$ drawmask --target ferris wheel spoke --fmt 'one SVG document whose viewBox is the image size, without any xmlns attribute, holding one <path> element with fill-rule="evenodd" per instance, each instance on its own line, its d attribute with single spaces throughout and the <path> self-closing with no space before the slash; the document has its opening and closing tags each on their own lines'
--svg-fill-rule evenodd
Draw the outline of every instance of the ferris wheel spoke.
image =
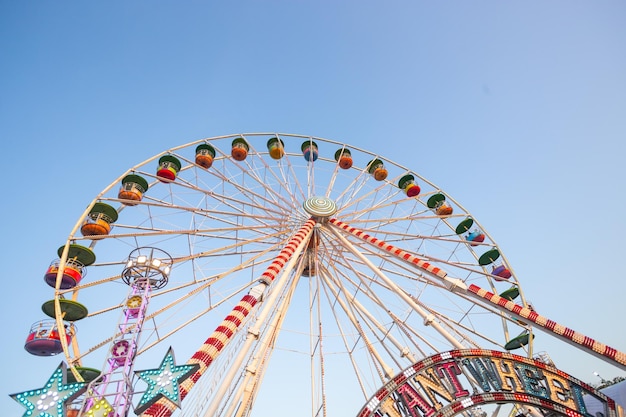
<svg viewBox="0 0 626 417">
<path fill-rule="evenodd" d="M 188 206 L 166 201 L 162 199 L 155 198 L 154 196 L 147 196 L 143 201 L 135 203 L 135 206 L 142 207 L 146 209 L 157 209 L 169 214 L 176 213 L 191 213 L 200 216 L 206 216 L 213 212 L 220 213 L 220 212 L 227 213 L 231 215 L 241 215 L 246 216 L 246 209 L 256 209 L 263 213 L 267 212 L 276 214 L 273 218 L 279 217 L 284 214 L 279 211 L 252 204 L 246 201 L 227 197 L 223 195 L 214 194 L 219 202 L 223 203 L 229 201 L 229 207 L 234 210 L 228 212 L 222 209 L 217 209 L 209 205 L 207 208 L 203 208 L 198 205 Z M 117 201 L 111 198 L 102 200 Z"/>
<path fill-rule="evenodd" d="M 420 259 L 427 264 L 437 264 L 440 271 L 445 271 L 440 265 L 446 265 L 451 267 L 451 268 L 464 270 L 471 274 L 478 274 L 481 276 L 488 276 L 491 274 L 484 272 L 482 268 L 477 268 L 477 266 L 473 264 L 464 264 L 460 262 L 451 262 L 429 256 L 423 253 L 419 253 Z M 441 287 L 442 282 L 438 279 L 433 279 L 431 276 L 431 272 L 424 270 L 425 274 L 418 272 L 416 275 L 414 268 L 407 267 L 405 260 L 391 258 L 387 258 L 385 262 L 397 268 L 406 271 L 407 276 L 411 274 L 413 279 L 420 278 L 420 282 L 427 282 Z M 361 251 L 370 255 L 376 257 L 380 247 L 363 245 L 356 243 Z M 370 236 L 365 229 L 362 235 Z M 393 269 L 393 273 L 398 273 L 398 269 Z M 449 275 L 446 271 L 445 276 Z M 383 266 L 382 270 L 386 270 Z M 411 255 L 415 257 L 418 255 Z"/>
<path fill-rule="evenodd" d="M 414 310 L 421 316 L 428 321 L 431 326 L 455 347 L 460 349 L 464 347 L 451 335 L 447 332 L 435 321 L 419 306 L 411 300 L 411 298 L 398 288 L 396 284 L 391 280 L 351 245 L 348 240 L 343 237 L 339 232 L 333 228 L 330 228 L 331 231 L 356 257 L 361 258 L 364 263 L 379 277 L 388 285 Z"/>
<path fill-rule="evenodd" d="M 410 311 L 406 316 L 400 317 L 392 311 L 389 311 L 389 315 L 395 322 L 400 324 L 399 326 L 406 335 L 408 340 L 412 342 L 412 347 L 424 357 L 428 356 L 430 352 L 437 351 L 437 346 L 423 333 L 417 330 L 417 327 L 404 324 L 412 313 Z M 425 345 L 428 349 L 424 349 Z"/>
<path fill-rule="evenodd" d="M 324 288 L 330 290 L 331 294 L 327 294 L 328 302 L 332 305 L 338 303 L 343 313 L 350 323 L 351 327 L 355 329 L 360 339 L 362 339 L 368 353 L 374 360 L 381 382 L 383 382 L 394 375 L 393 369 L 387 365 L 383 359 L 376 350 L 368 334 L 362 326 L 360 321 L 351 305 L 345 300 L 345 294 L 341 295 L 342 290 L 331 283 L 326 276 L 322 273 L 325 283 Z M 337 314 L 333 308 L 333 314 Z"/>
<path fill-rule="evenodd" d="M 373 201 L 369 207 L 365 206 L 358 210 L 351 210 L 351 222 L 355 222 L 360 220 L 368 222 L 371 221 L 378 222 L 378 228 L 382 228 L 388 220 L 390 225 L 394 219 L 398 219 L 400 216 L 394 216 L 393 209 L 398 207 L 411 198 L 405 198 L 397 199 L 401 195 L 401 191 L 395 184 L 399 177 L 390 180 L 388 179 L 383 182 L 387 187 L 384 187 L 383 184 L 367 193 L 363 194 L 362 198 L 367 199 L 371 198 Z M 422 217 L 426 210 L 420 209 L 404 217 L 409 219 L 413 216 L 418 216 Z M 380 212 L 385 212 L 389 218 L 385 217 L 379 219 L 371 220 L 370 216 Z M 386 188 L 389 190 L 385 193 L 381 193 Z M 417 205 L 417 200 L 413 199 L 416 207 Z"/>
<path fill-rule="evenodd" d="M 331 193 L 335 188 L 335 184 L 339 177 L 340 167 L 338 161 L 333 161 L 327 160 L 334 164 L 334 167 L 332 171 L 326 190 L 323 195 L 330 198 Z M 349 151 L 345 144 L 340 144 L 336 143 L 334 144 L 342 146 L 336 151 L 336 155 L 342 155 L 344 151 L 348 150 Z M 354 180 L 347 185 L 337 199 L 337 200 L 341 200 L 345 192 L 349 189 L 355 184 Z"/>
<path fill-rule="evenodd" d="M 412 340 L 415 336 L 420 339 L 434 351 L 435 347 L 426 339 L 422 336 L 420 332 L 415 332 L 404 324 L 406 322 L 406 318 L 403 319 L 392 313 L 388 306 L 382 304 L 384 303 L 375 295 L 379 292 L 378 291 L 369 289 L 371 290 L 364 292 L 367 298 L 373 299 L 380 308 L 388 313 L 394 325 L 398 326 L 405 335 L 408 340 Z M 397 342 L 396 347 L 405 354 L 407 358 L 410 358 L 410 354 L 408 354 L 407 349 Z M 412 342 L 413 347 L 419 352 L 426 356 L 426 354 L 414 340 Z M 352 282 L 352 287 L 355 288 L 357 287 L 362 288 L 366 287 L 370 288 L 369 284 L 359 283 L 359 284 Z M 337 271 L 334 271 L 337 278 L 345 279 L 346 282 L 351 282 L 351 280 Z M 381 282 L 377 281 L 373 281 L 374 284 L 378 285 L 386 290 L 391 292 L 391 289 Z M 356 299 L 354 290 L 350 291 L 346 290 L 345 293 L 351 293 L 350 303 L 353 303 L 353 300 Z M 350 271 L 356 276 L 361 276 L 363 280 L 368 278 L 356 271 Z M 342 265 L 346 264 L 350 265 L 352 262 L 348 261 L 340 264 Z M 333 265 L 338 266 L 337 258 L 333 264 Z M 387 338 L 391 333 L 387 333 Z M 334 270 L 338 270 L 336 267 Z"/>
<path fill-rule="evenodd" d="M 267 184 L 267 178 L 260 177 L 259 173 L 263 172 L 270 175 L 270 176 L 281 189 L 287 192 L 291 200 L 286 199 L 282 194 L 278 193 L 271 187 L 264 188 L 279 200 L 283 201 L 288 208 L 292 203 L 296 201 L 294 192 L 287 186 L 290 182 L 285 182 L 284 179 L 281 179 L 265 160 L 261 157 L 254 159 L 246 158 L 245 162 L 247 169 L 246 168 L 245 173 L 255 180 L 259 186 L 263 186 Z M 260 153 L 251 148 L 254 154 L 261 155 Z M 260 165 L 256 165 L 257 161 Z"/>
<path fill-rule="evenodd" d="M 357 210 L 355 205 L 359 203 L 359 199 L 350 202 L 347 206 L 355 206 L 350 212 L 351 222 L 360 220 L 366 222 L 371 222 L 371 216 L 375 216 L 378 210 L 382 210 L 387 207 L 391 199 L 395 197 L 398 193 L 395 191 L 387 192 L 382 195 L 384 189 L 388 188 L 388 184 L 381 184 L 380 186 L 363 196 L 362 200 L 366 201 L 365 206 L 362 206 L 363 208 Z M 338 210 L 338 217 L 342 214 L 343 210 Z M 379 220 L 380 222 L 379 226 L 387 220 Z M 351 207 L 343 206 L 346 209 Z M 369 197 L 371 201 L 365 199 Z"/>
<path fill-rule="evenodd" d="M 221 202 L 227 203 L 232 207 L 241 210 L 241 208 L 253 209 L 263 213 L 273 213 L 278 217 L 284 216 L 290 211 L 290 207 L 289 201 L 276 199 L 270 199 L 254 191 L 254 188 L 241 186 L 236 183 L 228 184 L 234 188 L 234 194 L 230 189 L 226 190 L 213 190 L 209 193 L 211 198 Z M 270 195 L 281 196 L 280 194 L 269 193 Z M 255 177 L 249 177 L 253 180 L 259 180 Z M 241 212 L 245 213 L 246 209 Z M 230 192 L 227 195 L 226 191 Z"/>
<path fill-rule="evenodd" d="M 196 287 L 190 291 L 183 293 L 183 296 L 170 302 L 165 306 L 158 310 L 146 316 L 146 320 L 155 320 L 167 311 L 178 306 L 185 300 L 208 288 L 217 281 L 220 277 L 207 277 L 202 279 L 186 283 L 173 288 L 157 291 L 152 297 L 156 299 L 170 292 L 179 293 L 189 287 Z M 272 251 L 277 244 L 259 253 L 227 272 L 222 274 L 222 278 L 230 273 L 246 268 L 253 263 Z M 214 304 L 203 312 L 197 315 L 196 318 L 211 311 L 241 292 L 253 283 L 249 282 L 239 289 L 235 290 L 232 294 L 227 296 L 221 294 L 219 302 Z M 109 338 L 86 350 L 77 359 L 79 360 L 95 352 L 103 346 L 110 343 L 122 334 L 117 332 L 113 337 Z M 159 337 L 153 343 L 142 349 L 137 353 L 141 353 L 157 344 L 185 326 L 187 324 L 192 322 L 195 318 L 174 329 L 164 336 Z M 113 310 L 119 310 L 125 305 L 119 304 L 106 309 L 90 313 L 90 317 L 106 313 Z M 197 254 L 197 257 L 208 256 L 209 253 Z M 246 244 L 239 241 L 237 245 L 230 245 L 233 247 Z M 113 276 L 110 280 L 120 278 Z"/>
<path fill-rule="evenodd" d="M 468 348 L 478 348 L 480 344 L 471 339 L 467 332 L 481 338 L 482 340 L 491 342 L 495 345 L 502 345 L 501 341 L 496 341 L 485 335 L 478 332 L 475 327 L 466 326 L 461 320 L 454 319 L 446 315 L 441 311 L 434 308 L 430 307 L 423 302 L 414 297 L 415 301 L 431 314 L 435 316 L 440 323 L 450 332 L 456 334 L 457 338 L 463 343 L 466 343 Z M 460 329 L 464 329 L 467 333 L 461 333 Z"/>
<path fill-rule="evenodd" d="M 234 181 L 222 171 L 212 170 L 211 173 L 216 176 L 218 180 L 222 181 L 222 187 L 227 185 L 240 194 L 247 197 L 257 205 L 265 210 L 271 207 L 282 207 L 285 212 L 289 213 L 288 207 L 290 207 L 290 201 L 284 198 L 280 193 L 276 193 L 272 187 L 262 188 L 266 195 L 263 195 L 255 191 L 254 187 L 246 187 L 239 181 Z M 257 176 L 249 177 L 256 182 L 258 186 L 263 185 Z"/>
<path fill-rule="evenodd" d="M 157 199 L 151 196 L 147 197 L 145 202 L 138 203 L 143 206 L 167 209 L 183 212 L 188 211 L 200 216 L 210 216 L 211 213 L 226 213 L 234 217 L 238 216 L 251 217 L 248 213 L 252 213 L 256 209 L 259 213 L 274 214 L 274 216 L 267 216 L 274 219 L 284 217 L 285 213 L 285 209 L 281 210 L 275 210 L 274 207 L 281 207 L 274 203 L 269 207 L 257 203 L 253 200 L 246 198 L 245 200 L 234 196 L 214 192 L 209 196 L 216 201 L 233 210 L 232 212 L 225 212 L 222 207 L 219 211 L 211 204 L 204 204 L 207 208 L 203 208 L 198 204 L 192 205 L 190 204 L 186 205 L 172 202 L 168 202 L 161 199 Z M 239 194 L 239 196 L 246 196 L 246 194 Z"/>
<path fill-rule="evenodd" d="M 276 183 L 280 186 L 284 185 L 273 172 L 273 170 L 262 158 L 258 158 L 259 154 L 253 148 L 250 157 L 241 163 L 232 160 L 224 152 L 218 151 L 223 155 L 215 160 L 222 163 L 222 169 L 203 170 L 216 177 L 216 186 L 207 186 L 205 192 L 208 196 L 215 197 L 220 196 L 225 199 L 233 197 L 228 197 L 224 194 L 218 194 L 216 187 L 220 185 L 230 187 L 238 194 L 247 198 L 249 204 L 262 210 L 270 210 L 274 207 L 283 207 L 283 212 L 276 212 L 281 215 L 288 213 L 292 203 L 288 200 L 280 193 L 276 193 L 272 187 L 266 187 L 266 183 L 259 175 L 259 171 L 268 172 L 277 180 Z M 246 186 L 244 180 L 234 181 L 237 175 L 253 180 L 258 188 L 262 188 L 266 195 L 273 198 L 269 198 L 253 190 L 257 187 Z M 237 168 L 238 175 L 229 170 L 232 167 Z M 261 161 L 261 165 L 257 167 L 256 162 L 251 161 Z"/>
<path fill-rule="evenodd" d="M 359 171 L 359 173 L 344 189 L 335 199 L 340 207 L 339 213 L 346 211 L 352 212 L 351 208 L 356 206 L 364 202 L 371 202 L 372 196 L 379 192 L 388 184 L 384 181 L 369 191 L 364 192 L 366 184 L 371 183 L 371 175 L 367 170 L 369 166 L 365 166 L 362 168 L 353 167 Z M 373 160 L 378 159 L 378 155 L 372 155 Z M 365 204 L 366 208 L 369 204 Z"/>
<path fill-rule="evenodd" d="M 333 190 L 335 183 L 338 179 L 339 177 L 340 169 L 339 164 L 335 164 L 329 179 L 328 180 L 328 184 L 326 190 L 322 193 L 324 197 L 330 198 L 332 190 Z M 311 191 L 311 195 L 315 194 Z M 340 151 L 342 150 L 341 148 Z"/>
<path fill-rule="evenodd" d="M 460 279 L 465 282 L 487 279 L 493 289 L 493 283 L 494 275 L 486 271 L 484 267 L 480 266 L 475 263 L 470 263 L 456 259 L 441 259 L 422 252 L 411 253 L 412 257 L 421 259 L 429 264 L 437 265 L 438 269 L 442 271 L 447 271 L 445 275 L 450 275 L 449 271 L 456 271 L 456 278 Z M 387 261 L 399 267 L 406 261 L 399 262 L 395 259 L 388 259 Z M 513 285 L 520 285 L 514 278 L 507 281 Z M 373 253 L 372 249 L 365 247 L 360 247 L 365 251 Z M 436 284 L 441 281 L 438 279 L 430 279 L 431 283 Z M 465 276 L 459 275 L 459 272 L 465 272 Z M 450 257 L 452 258 L 454 251 L 450 251 Z M 429 274 L 425 276 L 421 275 L 427 278 L 432 275 Z M 408 253 L 406 250 L 402 252 Z"/>
<path fill-rule="evenodd" d="M 467 291 L 468 296 L 473 294 L 481 298 L 489 302 L 502 311 L 506 311 L 517 316 L 522 319 L 530 319 L 541 328 L 554 333 L 564 339 L 592 350 L 594 355 L 610 357 L 623 366 L 626 364 L 626 354 L 622 355 L 618 354 L 614 349 L 597 342 L 584 342 L 578 337 L 571 336 L 576 333 L 557 326 L 557 324 L 539 315 L 529 308 L 516 305 L 513 301 L 504 299 L 497 295 L 487 291 L 474 284 L 469 286 L 461 285 L 461 281 L 457 279 L 450 280 L 447 276 L 446 272 L 423 261 L 402 250 L 397 249 L 390 245 L 385 245 L 385 242 L 362 234 L 362 232 L 336 221 L 331 220 L 331 222 L 349 233 L 384 249 L 395 256 L 403 257 L 408 262 L 410 262 L 432 275 L 437 276 L 445 280 L 452 289 L 458 291 Z M 338 236 L 340 236 L 334 229 L 330 229 Z M 450 341 L 454 343 L 451 337 Z"/>
<path fill-rule="evenodd" d="M 400 195 L 400 190 L 393 189 L 385 195 L 375 199 L 374 205 L 368 206 L 364 206 L 359 209 L 354 209 L 350 211 L 351 223 L 359 222 L 379 224 L 379 228 L 383 229 L 382 225 L 392 224 L 393 222 L 401 219 L 404 220 L 422 217 L 426 210 L 420 210 L 401 216 L 394 216 L 393 209 L 405 204 L 409 199 L 405 198 L 392 200 Z M 389 183 L 386 187 L 381 186 L 363 197 L 364 199 L 370 197 L 375 194 L 379 194 L 385 188 L 389 188 Z M 370 216 L 384 213 L 386 215 L 380 218 L 372 218 Z"/>
<path fill-rule="evenodd" d="M 146 238 L 164 237 L 168 235 L 175 236 L 195 236 L 205 238 L 228 240 L 236 240 L 232 235 L 233 232 L 253 232 L 260 235 L 257 239 L 249 239 L 249 241 L 262 241 L 263 238 L 269 239 L 281 236 L 284 232 L 276 232 L 276 226 L 268 225 L 239 225 L 230 227 L 210 228 L 180 229 L 180 230 L 149 228 L 128 227 L 125 225 L 118 225 L 116 233 L 97 239 L 102 242 L 109 239 Z M 90 240 L 85 238 L 75 240 Z M 122 233 L 127 230 L 129 233 Z"/>
<path fill-rule="evenodd" d="M 304 201 L 308 195 L 309 190 L 304 190 L 301 183 L 293 180 L 299 177 L 297 176 L 295 168 L 291 161 L 291 157 L 293 154 L 286 153 L 284 158 L 281 159 L 277 164 L 281 175 L 280 178 L 275 175 L 275 179 L 285 186 L 285 189 L 290 191 L 289 195 L 291 196 L 291 202 L 294 207 L 298 206 L 300 201 Z M 308 179 L 309 178 L 313 170 L 310 163 L 306 170 Z M 313 184 L 307 181 L 308 186 Z M 283 165 L 283 161 L 285 161 Z M 271 170 L 272 174 L 273 170 Z"/>
<path fill-rule="evenodd" d="M 502 344 L 489 337 L 477 331 L 475 326 L 468 326 L 464 325 L 462 319 L 468 315 L 469 311 L 474 308 L 481 307 L 485 313 L 496 315 L 502 315 L 508 322 L 517 323 L 513 318 L 507 317 L 497 310 L 482 304 L 477 304 L 468 297 L 462 294 L 457 294 L 463 299 L 473 303 L 467 313 L 461 306 L 457 306 L 457 311 L 465 313 L 456 320 L 448 317 L 420 301 L 418 296 L 415 296 L 407 292 L 418 304 L 430 313 L 435 315 L 440 322 L 452 333 L 456 333 L 459 340 L 466 340 L 471 343 L 471 347 L 476 347 L 480 345 L 470 340 L 467 335 L 461 333 L 455 330 L 457 326 L 460 327 L 468 332 L 473 334 L 488 342 L 502 346 Z M 424 279 L 420 281 L 429 286 L 437 288 L 444 294 L 449 294 L 448 289 L 440 283 Z M 414 280 L 416 276 L 409 276 L 410 269 L 392 259 L 385 261 L 393 263 L 395 267 L 398 267 L 407 271 L 405 278 Z M 446 300 L 445 305 L 449 307 L 457 304 L 454 298 L 446 296 Z M 391 291 L 391 289 L 382 282 L 375 281 L 375 284 L 386 290 Z M 381 268 L 381 271 L 397 273 L 397 269 Z M 371 291 L 366 295 L 376 294 L 376 291 Z M 351 281 L 346 276 L 345 281 Z M 355 272 L 356 276 L 360 274 Z"/>
<path fill-rule="evenodd" d="M 249 217 L 248 213 L 256 211 L 258 213 L 264 213 L 258 217 L 260 218 L 277 219 L 284 217 L 287 210 L 275 210 L 272 208 L 265 207 L 258 205 L 253 201 L 249 202 L 245 200 L 235 198 L 232 196 L 222 195 L 215 193 L 211 196 L 234 211 L 229 214 L 232 216 L 236 216 Z M 204 211 L 200 214 L 208 216 L 215 211 L 220 212 L 220 210 L 216 210 L 212 208 Z"/>
<path fill-rule="evenodd" d="M 358 368 L 357 361 L 354 356 L 354 341 L 350 344 L 347 339 L 348 332 L 344 331 L 342 323 L 332 301 L 333 299 L 328 292 L 327 286 L 323 286 L 326 298 L 331 308 L 330 309 L 335 319 L 336 323 L 342 343 L 350 360 L 350 362 L 362 394 L 367 399 L 367 391 L 365 387 L 363 378 L 361 374 L 361 369 Z M 378 366 L 374 367 L 378 370 L 378 376 L 383 375 Z M 326 275 L 323 280 L 329 280 Z"/>
<path fill-rule="evenodd" d="M 393 288 L 390 287 L 383 282 L 377 280 L 373 280 L 368 276 L 359 271 L 351 271 L 356 276 L 360 278 L 361 282 L 356 284 L 351 278 L 344 274 L 343 278 L 346 282 L 350 282 L 354 288 L 359 288 L 362 293 L 369 299 L 373 300 L 380 308 L 388 314 L 394 324 L 401 328 L 403 333 L 412 341 L 412 346 L 424 355 L 426 355 L 424 351 L 412 338 L 410 334 L 412 332 L 405 326 L 406 318 L 400 318 L 392 312 L 387 303 L 383 301 L 376 295 L 379 291 L 374 290 L 373 285 L 380 290 L 383 290 L 390 293 L 395 293 Z M 418 333 L 419 338 L 428 345 L 431 349 L 435 349 L 429 342 Z M 409 292 L 405 293 L 410 296 L 417 301 L 415 297 L 411 296 Z M 406 357 L 410 357 L 409 353 L 405 353 Z M 433 283 L 427 282 L 428 286 Z M 369 290 L 364 291 L 365 287 Z M 352 264 L 351 260 L 348 264 Z M 410 306 L 406 306 L 406 308 L 410 308 Z M 404 349 L 400 350 L 404 352 Z"/>
<path fill-rule="evenodd" d="M 406 345 L 402 345 L 390 331 L 377 320 L 374 316 L 359 300 L 354 294 L 347 290 L 339 279 L 334 278 L 323 269 L 322 275 L 326 282 L 326 284 L 331 290 L 335 298 L 339 298 L 339 292 L 343 293 L 343 298 L 347 300 L 347 304 L 355 309 L 359 314 L 361 321 L 368 323 L 370 327 L 370 332 L 377 333 L 377 339 L 380 345 L 384 345 L 383 340 L 385 339 L 390 340 L 392 344 L 401 355 L 406 357 L 410 362 L 415 362 L 414 358 L 408 350 Z M 374 302 L 376 307 L 382 311 L 386 310 L 384 304 L 379 297 L 375 297 L 374 292 L 369 292 L 366 296 L 370 301 Z M 397 360 L 395 365 L 402 369 L 401 365 Z M 397 356 L 391 353 L 390 357 L 394 358 Z M 394 325 L 398 324 L 392 319 Z"/>
<path fill-rule="evenodd" d="M 334 198 L 340 208 L 339 212 L 343 210 L 348 211 L 347 202 L 356 202 L 355 200 L 360 198 L 359 192 L 364 189 L 369 179 L 369 174 L 367 174 L 364 168 L 359 171 L 358 175 L 353 178 L 350 183 L 346 185 L 340 193 Z"/>
<path fill-rule="evenodd" d="M 183 329 L 200 318 L 213 311 L 223 304 L 228 302 L 237 295 L 240 295 L 245 289 L 249 289 L 251 285 L 246 285 L 235 291 L 230 295 L 225 296 L 218 302 L 213 304 L 201 311 L 197 312 L 194 316 L 183 322 L 181 322 L 166 333 L 154 333 L 157 335 L 152 342 L 143 346 L 138 349 L 137 354 L 141 354 L 147 351 L 157 345 L 161 342 L 176 334 Z M 189 298 L 193 294 L 188 294 L 190 295 L 182 297 L 176 303 L 172 303 L 162 308 L 158 311 L 150 315 L 146 316 L 146 320 L 155 320 L 160 315 L 166 311 L 175 307 L 179 307 L 182 300 Z M 155 324 L 153 328 L 156 329 L 162 326 Z"/>
<path fill-rule="evenodd" d="M 165 307 L 147 316 L 147 318 L 152 318 L 164 311 L 177 305 L 184 300 L 205 290 L 210 290 L 212 286 L 221 280 L 228 279 L 230 275 L 238 271 L 249 268 L 256 262 L 263 259 L 263 257 L 267 257 L 265 261 L 270 260 L 269 254 L 280 244 L 278 244 L 261 251 L 243 262 L 228 270 L 215 275 L 207 276 L 185 283 L 173 288 L 160 290 L 153 295 L 154 299 L 174 291 L 178 293 L 190 287 L 195 287 L 191 290 L 186 292 L 179 298 L 172 301 Z M 253 285 L 255 281 L 251 280 L 240 287 L 228 295 L 221 294 L 219 303 L 211 307 L 211 309 L 227 301 L 240 294 L 246 289 Z M 204 253 L 195 255 L 194 257 L 205 257 L 210 255 L 209 251 Z"/>
<path fill-rule="evenodd" d="M 298 283 L 297 279 L 291 282 L 288 286 L 284 288 L 274 308 L 274 313 L 272 317 L 260 331 L 260 336 L 252 348 L 248 359 L 244 368 L 242 379 L 237 382 L 234 392 L 230 396 L 230 404 L 221 415 L 228 416 L 246 416 L 250 414 L 252 407 L 268 366 L 275 346 L 276 341 L 279 336 L 286 313 Z"/>
<path fill-rule="evenodd" d="M 176 258 L 176 262 L 180 262 L 210 257 L 233 255 L 235 256 L 256 254 L 256 256 L 251 257 L 248 261 L 240 263 L 235 270 L 241 269 L 245 265 L 254 261 L 259 260 L 260 256 L 268 254 L 284 243 L 281 238 L 285 233 L 281 231 L 272 234 L 259 236 L 255 238 L 241 238 L 237 239 L 221 238 L 219 239 L 235 242 L 229 245 L 216 247 L 208 250 L 190 253 L 189 255 L 183 256 Z M 253 249 L 245 250 L 246 247 L 253 247 Z M 273 236 L 277 240 L 270 240 Z"/>
<path fill-rule="evenodd" d="M 419 222 L 422 226 L 432 234 L 423 234 L 422 236 L 434 239 L 443 233 L 434 233 L 438 231 L 427 222 L 434 220 L 440 220 L 439 216 L 427 214 L 427 216 L 424 211 L 418 215 L 406 216 L 404 214 L 393 216 L 394 215 L 377 218 L 367 217 L 369 218 L 357 218 L 349 220 L 350 224 L 357 225 L 362 228 L 374 230 L 385 235 L 392 235 L 399 232 L 398 231 L 386 228 L 395 224 L 401 224 L 409 222 L 405 229 L 410 228 L 410 222 Z M 458 237 L 455 241 L 459 241 Z"/>
</svg>

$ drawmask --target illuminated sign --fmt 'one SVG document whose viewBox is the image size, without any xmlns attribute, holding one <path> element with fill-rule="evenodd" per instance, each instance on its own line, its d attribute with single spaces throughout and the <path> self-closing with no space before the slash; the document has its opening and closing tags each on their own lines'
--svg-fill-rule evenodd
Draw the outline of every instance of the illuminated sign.
<svg viewBox="0 0 626 417">
<path fill-rule="evenodd" d="M 615 402 L 589 385 L 543 362 L 504 352 L 476 349 L 468 349 L 440 353 L 413 364 L 382 387 L 368 402 L 357 417 L 447 417 L 479 409 L 481 405 L 510 403 L 520 406 L 519 414 L 533 414 L 533 410 L 542 410 L 538 415 L 553 413 L 574 417 L 618 417 Z M 591 396 L 603 406 L 602 416 L 588 412 L 584 396 Z"/>
</svg>

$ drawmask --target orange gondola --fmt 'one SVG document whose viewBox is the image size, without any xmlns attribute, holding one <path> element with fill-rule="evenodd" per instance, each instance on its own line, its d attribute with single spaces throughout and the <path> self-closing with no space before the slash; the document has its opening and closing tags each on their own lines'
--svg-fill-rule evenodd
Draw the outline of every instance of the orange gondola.
<svg viewBox="0 0 626 417">
<path fill-rule="evenodd" d="M 268 139 L 267 146 L 268 150 L 271 158 L 277 160 L 281 159 L 285 153 L 284 146 L 284 142 L 276 137 Z"/>
<path fill-rule="evenodd" d="M 141 176 L 133 174 L 129 174 L 122 179 L 122 185 L 118 193 L 118 198 L 122 199 L 125 205 L 131 206 L 136 205 L 139 200 L 140 202 L 144 194 L 148 188 L 148 182 Z"/>
<path fill-rule="evenodd" d="M 201 144 L 196 147 L 195 163 L 207 169 L 211 167 L 215 157 L 215 149 L 211 145 L 204 143 L 206 144 Z"/>
<path fill-rule="evenodd" d="M 380 159 L 374 159 L 368 163 L 368 172 L 378 181 L 382 181 L 387 178 L 388 172 L 383 163 Z"/>
<path fill-rule="evenodd" d="M 99 236 L 108 235 L 111 229 L 111 224 L 118 220 L 118 213 L 114 208 L 107 204 L 100 202 L 94 204 L 81 228 L 81 232 L 83 236 Z"/>
<path fill-rule="evenodd" d="M 248 154 L 249 149 L 249 145 L 243 138 L 239 137 L 240 138 L 236 138 L 232 141 L 232 145 L 231 156 L 237 161 L 241 161 L 245 160 Z"/>
<path fill-rule="evenodd" d="M 335 159 L 338 163 L 341 169 L 348 169 L 352 167 L 353 163 L 353 161 L 350 150 L 346 148 L 342 148 L 342 149 L 337 150 L 334 156 Z"/>
<path fill-rule="evenodd" d="M 452 214 L 453 208 L 447 203 L 444 194 L 439 193 L 430 197 L 427 202 L 427 206 L 435 212 L 439 216 L 448 216 Z"/>
</svg>

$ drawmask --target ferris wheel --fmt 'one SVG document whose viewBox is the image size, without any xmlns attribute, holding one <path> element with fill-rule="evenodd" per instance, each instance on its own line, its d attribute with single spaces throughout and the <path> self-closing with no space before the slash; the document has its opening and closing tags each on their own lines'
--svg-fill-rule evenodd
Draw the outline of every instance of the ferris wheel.
<svg viewBox="0 0 626 417">
<path fill-rule="evenodd" d="M 378 388 L 411 364 L 433 354 L 454 349 L 506 349 L 533 358 L 533 324 L 541 323 L 526 300 L 520 280 L 493 238 L 457 200 L 414 170 L 386 159 L 384 155 L 328 139 L 291 134 L 253 133 L 206 138 L 169 149 L 123 172 L 87 206 L 44 275 L 44 281 L 53 289 L 54 297 L 42 306 L 48 318 L 33 325 L 24 347 L 36 356 L 63 355 L 67 381 L 87 388 L 67 402 L 51 416 L 124 416 L 131 412 L 147 416 L 269 416 L 278 405 L 311 416 L 354 415 Z M 164 369 L 170 380 L 160 379 Z"/>
</svg>

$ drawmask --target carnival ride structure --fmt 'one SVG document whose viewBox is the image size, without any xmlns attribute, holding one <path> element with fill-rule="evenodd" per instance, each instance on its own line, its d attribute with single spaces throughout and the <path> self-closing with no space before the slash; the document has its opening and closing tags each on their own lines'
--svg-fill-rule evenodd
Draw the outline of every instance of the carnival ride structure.
<svg viewBox="0 0 626 417">
<path fill-rule="evenodd" d="M 252 133 L 206 138 L 168 149 L 123 172 L 87 205 L 65 242 L 61 242 L 42 282 L 51 287 L 53 296 L 41 306 L 45 318 L 30 327 L 24 349 L 36 356 L 60 355 L 63 361 L 44 387 L 12 396 L 26 407 L 25 417 L 125 416 L 133 413 L 145 416 L 270 416 L 278 403 L 302 416 L 355 415 L 378 389 L 413 364 L 439 352 L 467 349 L 510 351 L 527 358 L 550 361 L 534 349 L 535 330 L 541 330 L 618 366 L 626 367 L 625 354 L 546 318 L 530 307 L 516 273 L 491 235 L 458 201 L 410 167 L 403 167 L 383 155 L 329 139 L 290 134 Z M 523 406 L 514 405 L 505 414 L 524 412 Z"/>
</svg>

